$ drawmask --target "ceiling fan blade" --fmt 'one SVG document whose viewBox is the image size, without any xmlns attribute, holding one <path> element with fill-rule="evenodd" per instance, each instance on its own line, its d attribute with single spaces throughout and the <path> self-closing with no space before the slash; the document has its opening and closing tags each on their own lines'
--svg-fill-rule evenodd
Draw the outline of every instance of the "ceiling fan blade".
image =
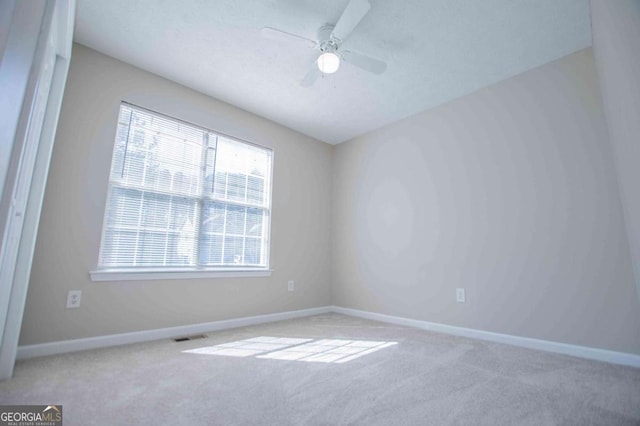
<svg viewBox="0 0 640 426">
<path fill-rule="evenodd" d="M 364 70 L 376 74 L 382 74 L 386 70 L 387 64 L 383 61 L 370 57 L 366 55 L 354 52 L 348 51 L 341 51 L 342 57 L 344 61 Z"/>
<path fill-rule="evenodd" d="M 308 38 L 280 30 L 270 27 L 263 27 L 261 30 L 261 35 L 265 38 L 269 39 L 283 42 L 294 43 L 310 48 L 314 48 L 317 46 L 317 42 Z"/>
<path fill-rule="evenodd" d="M 371 7 L 368 0 L 351 0 L 336 24 L 331 35 L 334 38 L 340 41 L 344 41 L 367 13 Z"/>
<path fill-rule="evenodd" d="M 311 65 L 311 66 L 308 72 L 300 83 L 301 87 L 311 87 L 315 82 L 319 76 L 320 75 L 320 71 L 317 66 L 315 60 Z"/>
</svg>

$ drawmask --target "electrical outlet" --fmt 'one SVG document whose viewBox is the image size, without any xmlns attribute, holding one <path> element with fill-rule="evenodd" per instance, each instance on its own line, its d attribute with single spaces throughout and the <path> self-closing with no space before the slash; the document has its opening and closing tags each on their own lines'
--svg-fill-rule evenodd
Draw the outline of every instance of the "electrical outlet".
<svg viewBox="0 0 640 426">
<path fill-rule="evenodd" d="M 456 291 L 456 301 L 462 303 L 463 303 L 466 301 L 465 294 L 465 289 L 463 288 L 457 288 Z"/>
<path fill-rule="evenodd" d="M 289 292 L 293 292 L 295 289 L 295 285 L 294 280 L 289 280 L 288 283 L 288 290 Z"/>
<path fill-rule="evenodd" d="M 82 290 L 71 290 L 70 292 L 69 290 L 67 297 L 66 308 L 79 308 L 81 303 Z"/>
</svg>

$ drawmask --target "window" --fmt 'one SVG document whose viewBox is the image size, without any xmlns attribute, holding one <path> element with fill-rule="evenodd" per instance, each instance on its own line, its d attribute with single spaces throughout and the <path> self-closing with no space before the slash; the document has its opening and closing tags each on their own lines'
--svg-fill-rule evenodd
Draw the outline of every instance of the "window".
<svg viewBox="0 0 640 426">
<path fill-rule="evenodd" d="M 120 107 L 110 178 L 97 275 L 106 271 L 135 272 L 163 272 L 268 270 L 272 151 L 124 103 Z"/>
</svg>

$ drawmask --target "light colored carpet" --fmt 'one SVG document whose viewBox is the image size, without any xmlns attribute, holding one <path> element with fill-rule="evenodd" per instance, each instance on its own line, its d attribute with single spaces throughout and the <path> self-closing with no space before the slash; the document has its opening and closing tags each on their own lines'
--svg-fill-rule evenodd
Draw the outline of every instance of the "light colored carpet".
<svg viewBox="0 0 640 426">
<path fill-rule="evenodd" d="M 334 314 L 326 314 L 305 318 L 211 333 L 204 339 L 178 343 L 167 340 L 34 359 L 18 362 L 13 380 L 0 383 L 0 404 L 63 404 L 64 425 L 306 425 L 331 425 L 346 424 L 381 425 L 640 425 L 640 369 L 631 368 L 396 326 Z M 250 346 L 257 351 L 223 351 L 227 354 L 214 354 L 222 348 L 202 350 L 214 353 L 189 353 L 184 351 L 266 336 L 311 339 L 311 345 L 321 339 L 398 342 L 343 363 L 336 362 L 342 355 L 291 360 L 260 358 L 281 356 L 270 346 Z M 306 358 L 301 353 L 309 348 L 294 348 L 283 357 Z"/>
</svg>

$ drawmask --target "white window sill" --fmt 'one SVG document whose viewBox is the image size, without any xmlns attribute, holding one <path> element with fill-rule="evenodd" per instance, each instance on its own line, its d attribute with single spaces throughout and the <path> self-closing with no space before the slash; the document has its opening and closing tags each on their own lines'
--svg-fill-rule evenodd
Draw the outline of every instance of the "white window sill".
<svg viewBox="0 0 640 426">
<path fill-rule="evenodd" d="M 265 277 L 271 276 L 272 269 L 264 270 L 259 270 L 95 270 L 89 272 L 92 281 L 121 281 L 144 280 L 181 279 L 212 278 L 234 278 Z"/>
</svg>

